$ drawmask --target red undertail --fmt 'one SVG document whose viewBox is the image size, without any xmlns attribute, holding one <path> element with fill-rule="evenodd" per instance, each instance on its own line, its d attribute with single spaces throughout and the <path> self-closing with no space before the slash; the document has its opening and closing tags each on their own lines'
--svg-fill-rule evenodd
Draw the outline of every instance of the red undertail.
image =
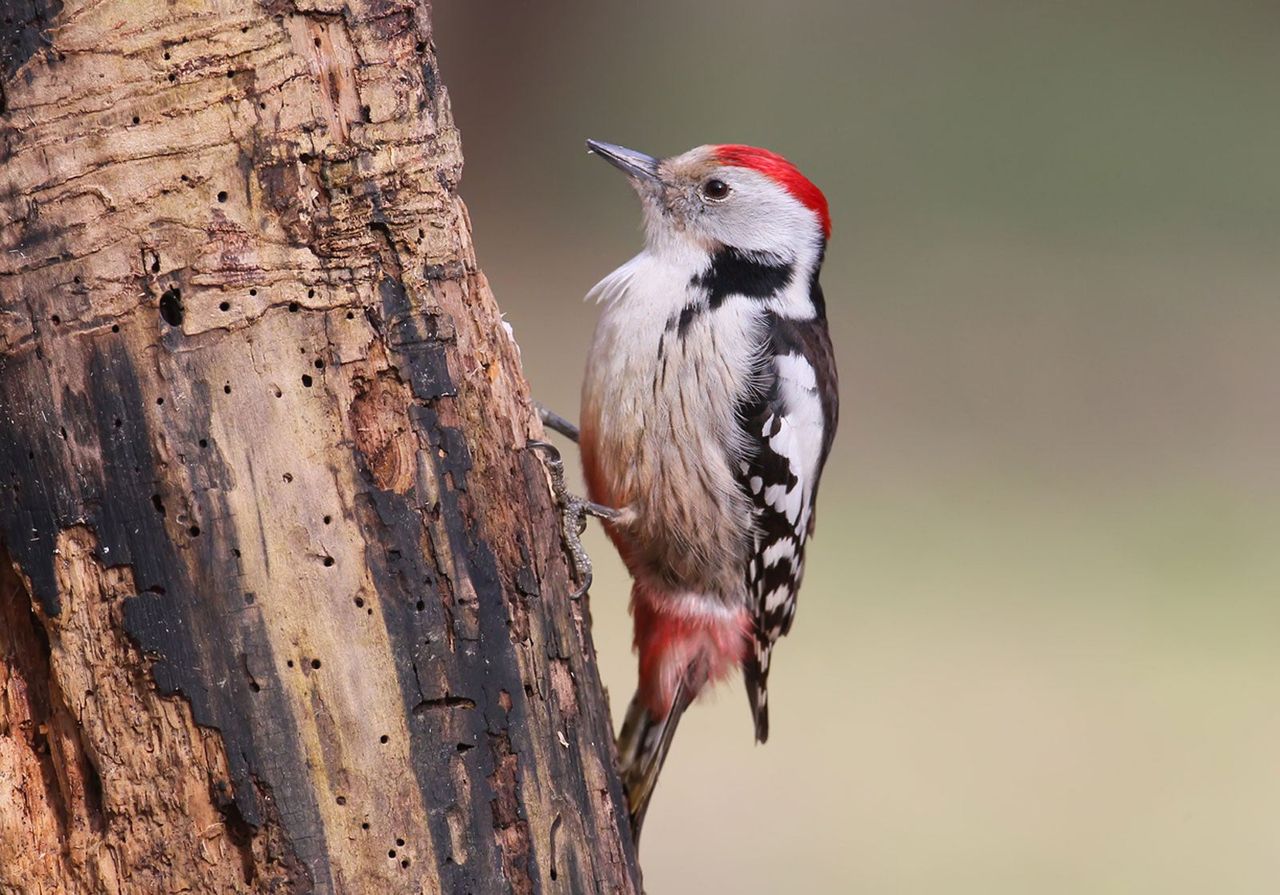
<svg viewBox="0 0 1280 895">
<path fill-rule="evenodd" d="M 717 682 L 739 667 L 748 649 L 751 621 L 745 609 L 731 610 L 718 603 L 702 603 L 713 598 L 674 597 L 653 591 L 637 582 L 633 588 L 632 601 L 636 649 L 639 654 L 639 684 L 617 742 L 620 766 L 630 808 L 633 836 L 637 842 L 648 804 L 681 716 L 708 683 Z"/>
</svg>

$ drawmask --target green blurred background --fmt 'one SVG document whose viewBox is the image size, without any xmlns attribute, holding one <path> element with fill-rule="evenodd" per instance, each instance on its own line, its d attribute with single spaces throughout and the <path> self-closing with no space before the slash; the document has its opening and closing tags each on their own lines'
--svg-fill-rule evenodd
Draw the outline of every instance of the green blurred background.
<svg viewBox="0 0 1280 895">
<path fill-rule="evenodd" d="M 836 226 L 824 278 L 843 382 L 843 425 L 828 467 L 797 625 L 774 657 L 771 742 L 755 748 L 741 684 L 727 685 L 687 716 L 648 818 L 642 857 L 650 893 L 1276 893 L 1280 881 L 1280 4 L 1113 2 L 520 2 L 436 0 L 436 39 L 468 158 L 464 185 L 481 262 L 518 337 L 534 392 L 564 413 L 576 416 L 578 380 L 597 310 L 581 301 L 589 286 L 640 248 L 639 211 L 622 178 L 582 150 L 588 135 L 664 155 L 704 142 L 753 142 L 787 154 L 827 192 Z M 634 685 L 624 570 L 596 528 L 589 543 L 599 571 L 591 601 L 601 665 L 618 715 Z"/>
</svg>

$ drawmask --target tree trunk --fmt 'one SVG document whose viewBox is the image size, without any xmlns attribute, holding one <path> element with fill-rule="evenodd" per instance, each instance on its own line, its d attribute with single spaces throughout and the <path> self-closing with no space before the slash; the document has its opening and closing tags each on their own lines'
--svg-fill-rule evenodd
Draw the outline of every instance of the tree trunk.
<svg viewBox="0 0 1280 895">
<path fill-rule="evenodd" d="M 514 344 L 473 257 L 466 213 L 456 194 L 462 155 L 432 48 L 429 6 L 402 0 L 264 0 L 259 4 L 146 0 L 7 0 L 0 46 L 0 809 L 0 892 L 637 892 L 637 876 L 585 604 L 568 600 L 571 583 L 542 464 L 522 445 L 539 434 Z"/>
</svg>

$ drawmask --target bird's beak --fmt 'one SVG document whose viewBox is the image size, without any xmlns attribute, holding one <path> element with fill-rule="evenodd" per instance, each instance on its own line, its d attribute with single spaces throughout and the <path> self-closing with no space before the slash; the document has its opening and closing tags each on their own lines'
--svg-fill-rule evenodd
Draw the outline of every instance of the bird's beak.
<svg viewBox="0 0 1280 895">
<path fill-rule="evenodd" d="M 649 155 L 616 145 L 588 139 L 586 143 L 589 153 L 597 154 L 612 165 L 633 177 L 641 180 L 660 181 L 658 170 L 659 160 Z"/>
</svg>

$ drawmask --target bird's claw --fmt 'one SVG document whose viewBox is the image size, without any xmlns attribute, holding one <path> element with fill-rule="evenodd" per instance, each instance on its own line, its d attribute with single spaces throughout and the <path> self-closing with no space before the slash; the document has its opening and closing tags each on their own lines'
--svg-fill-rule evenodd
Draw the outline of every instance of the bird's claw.
<svg viewBox="0 0 1280 895">
<path fill-rule="evenodd" d="M 559 451 L 554 445 L 540 441 L 529 441 L 527 446 L 541 454 L 551 479 L 553 494 L 561 511 L 561 531 L 563 543 L 571 556 L 579 587 L 569 596 L 576 601 L 588 593 L 592 580 L 592 564 L 589 556 L 581 542 L 581 535 L 585 530 L 587 515 L 607 520 L 617 518 L 617 511 L 597 504 L 571 493 L 566 486 L 563 460 Z"/>
</svg>

